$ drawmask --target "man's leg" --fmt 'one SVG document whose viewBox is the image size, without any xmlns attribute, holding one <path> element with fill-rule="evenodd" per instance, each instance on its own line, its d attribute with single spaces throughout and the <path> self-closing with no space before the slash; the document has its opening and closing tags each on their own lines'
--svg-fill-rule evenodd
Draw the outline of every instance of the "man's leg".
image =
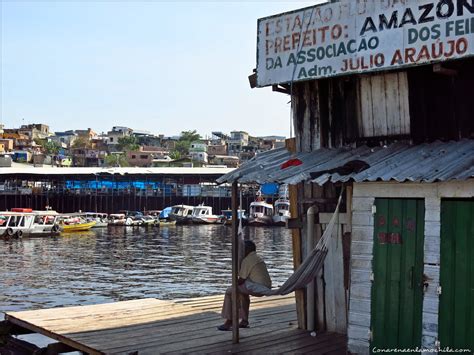
<svg viewBox="0 0 474 355">
<path fill-rule="evenodd" d="M 222 309 L 221 314 L 222 318 L 226 319 L 227 320 L 231 320 L 232 318 L 232 287 L 228 287 L 225 293 L 225 295 Z"/>
<path fill-rule="evenodd" d="M 245 286 L 245 284 L 241 284 L 243 285 L 239 285 L 240 307 L 240 318 L 242 319 L 239 325 L 241 327 L 247 327 L 248 325 L 249 313 L 250 301 L 250 297 L 248 289 Z"/>
</svg>

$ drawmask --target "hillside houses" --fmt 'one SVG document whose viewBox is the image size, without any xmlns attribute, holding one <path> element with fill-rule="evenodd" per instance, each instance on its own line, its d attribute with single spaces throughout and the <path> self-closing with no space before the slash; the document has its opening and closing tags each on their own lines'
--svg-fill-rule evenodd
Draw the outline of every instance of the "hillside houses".
<svg viewBox="0 0 474 355">
<path fill-rule="evenodd" d="M 2 128 L 0 135 L 0 153 L 11 154 L 14 162 L 33 163 L 37 166 L 42 164 L 60 166 L 96 167 L 109 166 L 131 166 L 135 167 L 172 166 L 199 166 L 214 165 L 236 167 L 241 163 L 250 159 L 260 152 L 272 149 L 284 142 L 284 137 L 251 137 L 247 132 L 235 131 L 228 135 L 214 131 L 210 139 L 200 139 L 188 142 L 182 142 L 181 136 L 171 137 L 122 126 L 113 126 L 111 130 L 106 133 L 99 134 L 91 128 L 52 132 L 48 126 L 44 124 L 23 125 L 19 128 Z"/>
</svg>

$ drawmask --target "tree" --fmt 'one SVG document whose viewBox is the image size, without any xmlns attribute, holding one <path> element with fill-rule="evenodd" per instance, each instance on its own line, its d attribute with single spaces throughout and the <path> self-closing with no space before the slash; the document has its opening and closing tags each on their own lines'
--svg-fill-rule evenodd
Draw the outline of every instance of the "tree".
<svg viewBox="0 0 474 355">
<path fill-rule="evenodd" d="M 171 153 L 170 151 L 169 157 L 174 160 L 177 160 L 181 158 L 181 153 L 179 151 L 175 150 L 174 149 Z"/>
<path fill-rule="evenodd" d="M 71 146 L 73 148 L 90 148 L 91 146 L 91 141 L 83 137 L 77 137 L 73 142 Z"/>
<path fill-rule="evenodd" d="M 44 142 L 42 145 L 43 148 L 45 153 L 49 155 L 57 155 L 59 152 L 61 148 L 59 144 L 55 142 L 51 141 L 47 141 L 49 142 Z"/>
<path fill-rule="evenodd" d="M 201 139 L 201 136 L 196 132 L 198 131 L 195 130 L 191 131 L 182 131 L 180 136 L 179 141 L 183 141 L 191 143 L 191 142 L 196 141 Z"/>
<path fill-rule="evenodd" d="M 114 154 L 116 153 L 105 156 L 105 161 L 104 161 L 106 166 L 109 167 L 125 167 L 129 165 L 127 160 L 124 154 Z"/>
<path fill-rule="evenodd" d="M 182 157 L 188 155 L 190 146 L 192 142 L 196 141 L 201 139 L 201 136 L 197 133 L 196 129 L 192 131 L 182 131 L 179 139 L 175 146 L 174 150 L 170 153 L 176 156 Z"/>
<path fill-rule="evenodd" d="M 138 139 L 134 136 L 123 136 L 125 137 L 120 137 L 118 140 L 118 149 L 125 152 L 133 151 L 137 151 L 139 148 Z"/>
</svg>

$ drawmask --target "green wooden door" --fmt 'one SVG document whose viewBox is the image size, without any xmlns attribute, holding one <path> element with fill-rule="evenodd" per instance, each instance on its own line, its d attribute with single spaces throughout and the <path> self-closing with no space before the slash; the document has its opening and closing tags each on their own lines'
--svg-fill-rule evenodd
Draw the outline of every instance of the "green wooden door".
<svg viewBox="0 0 474 355">
<path fill-rule="evenodd" d="M 376 211 L 374 225 L 373 279 L 371 301 L 371 329 L 372 333 L 371 350 L 377 349 L 407 349 L 421 346 L 422 318 L 422 296 L 424 221 L 424 199 L 375 199 Z"/>
<path fill-rule="evenodd" d="M 471 354 L 474 350 L 474 200 L 443 200 L 441 204 L 441 253 L 440 280 L 441 290 L 439 312 L 439 339 L 441 348 L 470 349 Z"/>
</svg>

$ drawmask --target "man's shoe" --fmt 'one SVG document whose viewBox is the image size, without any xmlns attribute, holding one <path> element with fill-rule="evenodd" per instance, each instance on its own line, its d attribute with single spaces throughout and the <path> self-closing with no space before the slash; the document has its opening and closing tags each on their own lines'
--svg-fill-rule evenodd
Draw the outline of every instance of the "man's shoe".
<svg viewBox="0 0 474 355">
<path fill-rule="evenodd" d="M 228 331 L 232 330 L 232 325 L 228 325 L 224 324 L 219 326 L 218 325 L 217 330 L 224 331 Z"/>
<path fill-rule="evenodd" d="M 249 328 L 249 322 L 246 320 L 241 320 L 239 324 L 239 328 Z"/>
</svg>

